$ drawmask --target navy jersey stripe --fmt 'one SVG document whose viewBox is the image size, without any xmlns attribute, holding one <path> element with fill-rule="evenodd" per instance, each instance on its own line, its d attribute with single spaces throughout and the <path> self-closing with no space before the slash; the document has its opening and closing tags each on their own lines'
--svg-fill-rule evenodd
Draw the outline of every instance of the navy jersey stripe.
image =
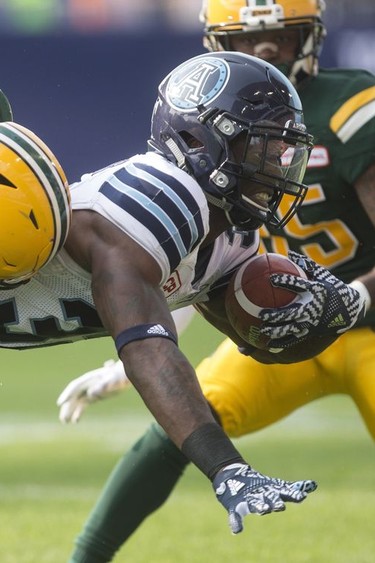
<svg viewBox="0 0 375 563">
<path fill-rule="evenodd" d="M 157 179 L 161 181 L 166 186 L 171 186 L 173 190 L 179 197 L 194 218 L 194 222 L 198 231 L 197 239 L 193 242 L 194 246 L 197 240 L 200 241 L 204 235 L 204 227 L 200 209 L 195 198 L 185 186 L 175 178 L 159 170 L 157 172 Z M 155 171 L 151 166 L 144 164 L 136 163 L 136 167 L 152 175 Z"/>
<path fill-rule="evenodd" d="M 191 248 L 198 236 L 198 232 L 192 215 L 188 209 L 183 205 L 179 204 L 179 198 L 170 187 L 167 192 L 162 185 L 156 185 L 157 179 L 151 178 L 154 183 L 150 182 L 144 178 L 134 177 L 127 169 L 121 169 L 113 175 L 124 184 L 124 189 L 122 186 L 116 185 L 110 179 L 110 183 L 119 189 L 128 191 L 125 186 L 133 191 L 131 192 L 134 199 L 144 203 L 145 207 L 153 212 L 169 229 L 170 235 L 175 237 L 180 249 L 182 255 L 190 252 Z"/>
<path fill-rule="evenodd" d="M 163 224 L 170 236 L 174 238 L 175 243 L 179 250 L 181 255 L 184 256 L 187 251 L 186 245 L 181 237 L 178 227 L 168 211 L 168 205 L 165 209 L 158 204 L 158 195 L 151 199 L 149 196 L 139 184 L 138 179 L 131 185 L 123 181 L 126 177 L 126 172 L 121 170 L 121 174 L 114 174 L 107 182 L 120 192 L 126 194 L 129 198 L 134 200 L 141 204 L 144 208 L 146 213 L 153 215 L 155 217 Z"/>
<path fill-rule="evenodd" d="M 181 254 L 173 238 L 160 220 L 151 213 L 141 204 L 124 193 L 115 188 L 110 183 L 104 182 L 99 191 L 111 201 L 123 209 L 142 224 L 148 228 L 156 238 L 166 254 L 170 264 L 170 270 L 172 271 L 177 267 L 181 260 Z"/>
</svg>

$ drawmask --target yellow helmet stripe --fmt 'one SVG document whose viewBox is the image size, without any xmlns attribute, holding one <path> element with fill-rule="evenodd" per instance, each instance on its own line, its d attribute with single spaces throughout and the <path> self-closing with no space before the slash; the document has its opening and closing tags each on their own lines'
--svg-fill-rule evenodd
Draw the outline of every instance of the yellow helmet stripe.
<svg viewBox="0 0 375 563">
<path fill-rule="evenodd" d="M 54 240 L 54 246 L 51 257 L 57 252 L 64 242 L 70 225 L 70 213 L 69 198 L 64 180 L 61 177 L 54 164 L 49 164 L 51 159 L 42 149 L 40 145 L 33 141 L 31 137 L 23 132 L 21 127 L 16 127 L 14 123 L 4 123 L 0 125 L 0 142 L 12 149 L 33 172 L 44 189 L 50 203 L 53 214 L 56 236 Z"/>
<path fill-rule="evenodd" d="M 362 126 L 375 116 L 375 85 L 362 91 L 352 97 L 341 106 L 332 117 L 330 121 L 330 128 L 340 139 L 344 143 L 348 141 Z"/>
</svg>

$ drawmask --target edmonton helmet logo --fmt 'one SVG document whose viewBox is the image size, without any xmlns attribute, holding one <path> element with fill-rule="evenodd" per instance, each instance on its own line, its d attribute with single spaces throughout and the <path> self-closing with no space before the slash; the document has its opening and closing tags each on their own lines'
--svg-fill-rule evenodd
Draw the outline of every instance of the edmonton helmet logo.
<svg viewBox="0 0 375 563">
<path fill-rule="evenodd" d="M 200 105 L 205 105 L 210 103 L 218 97 L 227 84 L 230 74 L 230 69 L 226 61 L 221 59 L 203 57 L 184 64 L 177 68 L 171 75 L 167 85 L 166 92 L 167 101 L 175 110 L 188 112 L 193 111 Z"/>
</svg>

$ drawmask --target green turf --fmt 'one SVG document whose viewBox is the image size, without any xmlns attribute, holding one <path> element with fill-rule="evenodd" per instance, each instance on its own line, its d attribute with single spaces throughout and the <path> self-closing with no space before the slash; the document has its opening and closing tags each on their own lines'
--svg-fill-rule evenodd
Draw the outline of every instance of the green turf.
<svg viewBox="0 0 375 563">
<path fill-rule="evenodd" d="M 372 443 L 352 403 L 346 397 L 332 397 L 306 407 L 277 425 L 235 442 L 256 468 L 267 473 L 288 478 L 312 477 L 318 480 L 319 488 L 302 506 L 289 505 L 285 513 L 245 519 L 245 533 L 232 537 L 227 527 L 225 511 L 216 501 L 207 480 L 193 466 L 189 468 L 167 505 L 150 518 L 119 553 L 115 561 L 138 563 L 193 563 L 245 561 L 255 563 L 373 563 L 375 550 L 373 524 L 375 520 L 374 453 Z M 106 340 L 28 352 L 1 351 L 0 408 L 0 563 L 65 563 L 73 542 L 109 471 L 119 456 L 149 424 L 151 417 L 134 391 L 93 406 L 79 424 L 63 426 L 57 420 L 56 396 L 69 379 L 113 356 L 112 343 Z M 222 337 L 197 318 L 182 340 L 182 347 L 194 362 L 215 347 Z"/>
</svg>

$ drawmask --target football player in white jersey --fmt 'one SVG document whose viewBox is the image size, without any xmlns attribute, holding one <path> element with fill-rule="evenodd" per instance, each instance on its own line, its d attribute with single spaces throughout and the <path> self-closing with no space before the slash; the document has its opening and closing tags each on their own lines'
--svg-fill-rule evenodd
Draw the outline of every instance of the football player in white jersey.
<svg viewBox="0 0 375 563">
<path fill-rule="evenodd" d="M 0 222 L 1 257 L 0 268 L 0 346 L 17 349 L 66 343 L 79 339 L 111 335 L 129 378 L 154 416 L 180 450 L 211 480 L 219 502 L 226 508 L 232 533 L 240 533 L 244 516 L 251 513 L 264 514 L 285 509 L 285 502 L 301 502 L 317 485 L 312 481 L 289 482 L 259 474 L 246 463 L 215 420 L 200 389 L 194 370 L 177 346 L 176 330 L 170 311 L 192 303 L 240 346 L 248 346 L 235 333 L 225 317 L 224 298 L 226 285 L 233 271 L 258 249 L 257 228 L 270 224 L 284 226 L 302 203 L 306 190 L 302 182 L 312 142 L 304 127 L 300 99 L 288 79 L 273 66 L 245 54 L 223 52 L 198 56 L 177 67 L 161 83 L 152 118 L 150 151 L 91 174 L 71 187 L 72 218 L 70 213 L 69 193 L 61 167 L 40 141 L 29 132 L 13 123 L 0 124 L 0 169 L 4 212 Z M 293 322 L 293 338 L 306 338 L 306 332 L 338 336 L 330 326 L 330 315 L 342 314 L 348 329 L 364 312 L 364 301 L 357 291 L 328 277 L 327 271 L 312 268 L 309 282 L 298 277 L 294 284 L 310 296 L 308 301 L 299 305 L 303 323 Z M 289 361 L 289 336 L 275 309 L 264 326 L 274 344 L 282 348 L 277 361 Z M 271 351 L 262 352 L 263 360 L 274 361 Z M 257 356 L 257 351 L 248 347 L 247 352 Z M 285 200 L 284 213 L 277 213 Z"/>
<path fill-rule="evenodd" d="M 15 349 L 46 346 L 110 334 L 128 375 L 150 411 L 181 451 L 211 480 L 218 499 L 228 512 L 232 532 L 242 531 L 242 518 L 249 513 L 262 514 L 285 509 L 285 502 L 301 502 L 317 485 L 312 481 L 289 482 L 261 475 L 246 463 L 215 420 L 203 396 L 194 371 L 178 347 L 175 326 L 170 311 L 194 302 L 208 316 L 220 316 L 220 328 L 241 345 L 247 345 L 235 335 L 224 315 L 224 288 L 232 272 L 258 249 L 257 228 L 266 223 L 284 225 L 301 203 L 307 189 L 302 183 L 312 140 L 305 130 L 300 100 L 293 86 L 277 69 L 250 56 L 227 52 L 198 56 L 183 63 L 162 81 L 152 117 L 150 151 L 88 175 L 69 190 L 61 167 L 42 142 L 27 130 L 11 122 L 0 124 L 0 179 L 1 183 L 0 252 L 0 346 Z M 289 200 L 283 215 L 275 214 L 285 197 Z M 227 483 L 236 483 L 236 493 L 230 492 Z M 363 307 L 357 298 L 356 315 Z"/>
<path fill-rule="evenodd" d="M 283 0 L 279 2 L 255 0 L 228 2 L 210 1 L 204 3 L 206 46 L 211 51 L 228 48 L 251 53 L 273 62 L 298 86 L 305 79 L 318 73 L 317 57 L 325 31 L 320 18 L 323 2 L 316 0 Z M 116 550 L 133 532 L 143 519 L 164 502 L 188 462 L 171 443 L 157 425 L 153 425 L 137 443 L 119 462 L 77 540 L 71 563 L 82 563 L 88 557 L 95 557 L 95 561 L 110 560 Z M 309 370 L 303 366 L 305 381 L 311 380 L 311 386 L 301 384 L 300 368 L 297 363 L 289 384 L 286 372 L 291 366 L 265 366 L 256 362 L 245 364 L 249 359 L 239 354 L 234 344 L 228 338 L 214 355 L 199 366 L 204 392 L 226 431 L 235 437 L 270 423 L 302 403 L 312 399 L 321 392 L 316 382 L 319 369 L 322 379 L 327 376 L 322 367 Z M 88 403 L 126 385 L 127 381 L 121 365 L 115 365 L 93 371 L 70 383 L 59 398 L 61 420 L 76 421 Z M 345 121 L 373 99 L 373 89 L 369 88 L 364 97 L 356 96 L 351 106 L 351 112 L 344 112 Z M 317 95 L 310 94 L 309 119 L 318 132 L 321 124 L 317 116 L 323 106 L 316 103 Z M 136 497 L 134 483 L 147 469 L 152 476 L 148 480 L 148 487 L 141 501 Z M 305 99 L 309 89 L 308 83 L 306 88 L 301 90 L 301 98 Z M 273 237 L 280 242 L 284 232 L 280 231 Z M 287 394 L 288 385 L 292 387 L 295 381 L 295 391 Z M 297 238 L 302 245 L 301 231 L 297 229 Z M 353 94 L 359 84 L 352 81 Z M 267 368 L 273 376 L 266 380 Z M 350 213 L 351 219 L 354 223 L 356 214 Z M 365 116 L 370 122 L 371 116 L 369 111 Z M 315 236 L 316 230 L 311 229 L 311 237 Z M 328 108 L 334 107 L 329 100 Z M 367 344 L 371 346 L 370 335 Z M 315 108 L 313 114 L 310 106 Z"/>
</svg>

